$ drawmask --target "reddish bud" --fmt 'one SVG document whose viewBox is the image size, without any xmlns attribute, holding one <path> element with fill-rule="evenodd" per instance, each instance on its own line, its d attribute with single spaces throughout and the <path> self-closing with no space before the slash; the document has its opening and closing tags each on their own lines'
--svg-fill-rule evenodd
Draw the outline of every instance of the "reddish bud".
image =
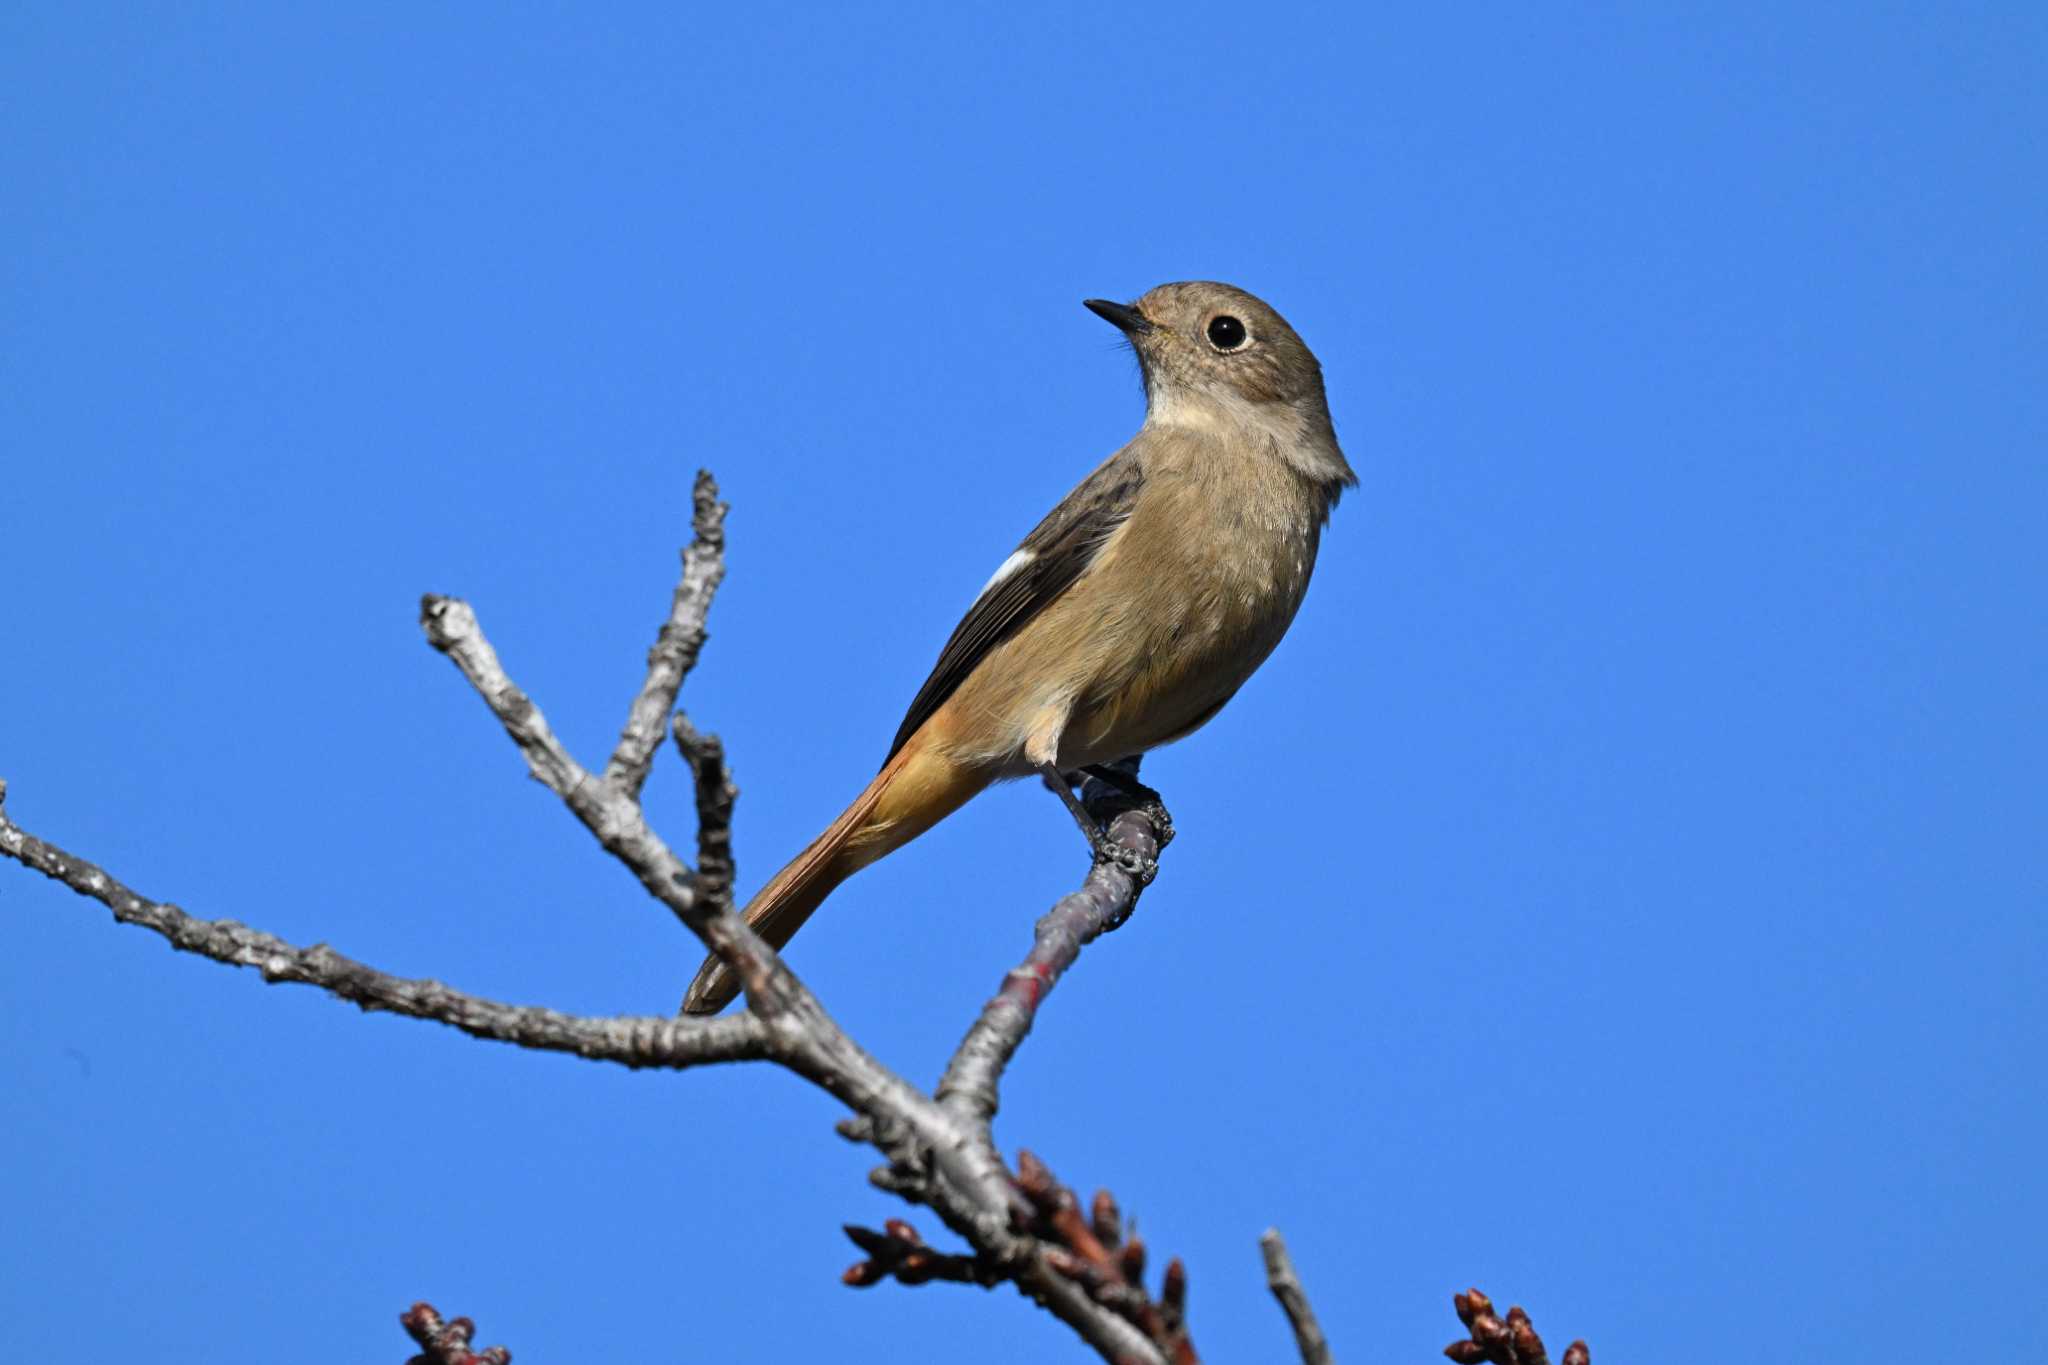
<svg viewBox="0 0 2048 1365">
<path fill-rule="evenodd" d="M 1486 1352 L 1474 1342 L 1469 1340 L 1460 1340 L 1444 1348 L 1443 1354 L 1451 1360 L 1462 1365 L 1481 1365 L 1486 1359 Z"/>
<path fill-rule="evenodd" d="M 1562 1365 L 1590 1365 L 1590 1352 L 1585 1340 L 1576 1340 L 1568 1347 L 1563 1357 Z"/>
<path fill-rule="evenodd" d="M 884 1271 L 875 1261 L 861 1261 L 849 1266 L 842 1274 L 842 1283 L 851 1287 L 867 1287 L 877 1283 L 884 1278 Z"/>
<path fill-rule="evenodd" d="M 1050 1211 L 1058 1207 L 1061 1191 L 1048 1168 L 1033 1154 L 1026 1149 L 1019 1152 L 1017 1183 L 1033 1204 L 1046 1211 Z"/>
<path fill-rule="evenodd" d="M 1091 1220 L 1095 1235 L 1107 1248 L 1114 1249 L 1120 1244 L 1123 1234 L 1123 1225 L 1120 1210 L 1113 1196 L 1106 1190 L 1098 1190 L 1094 1198 L 1091 1209 Z"/>
<path fill-rule="evenodd" d="M 1135 1286 L 1142 1281 L 1146 1263 L 1146 1245 L 1142 1239 L 1134 1235 L 1121 1248 L 1119 1254 L 1119 1267 L 1125 1280 Z"/>
<path fill-rule="evenodd" d="M 1184 1310 L 1187 1287 L 1187 1276 L 1183 1262 L 1177 1256 L 1168 1262 L 1164 1275 L 1161 1293 L 1161 1304 L 1174 1311 L 1180 1312 Z"/>
</svg>

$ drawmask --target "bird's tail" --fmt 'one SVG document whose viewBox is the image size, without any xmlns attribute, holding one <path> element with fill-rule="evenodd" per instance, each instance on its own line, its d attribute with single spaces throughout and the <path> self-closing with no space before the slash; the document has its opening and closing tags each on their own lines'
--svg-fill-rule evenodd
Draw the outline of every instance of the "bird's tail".
<svg viewBox="0 0 2048 1365">
<path fill-rule="evenodd" d="M 988 785 L 990 773 L 960 764 L 915 736 L 835 821 L 757 893 L 744 910 L 745 922 L 771 946 L 780 950 L 843 880 L 917 837 Z M 740 980 L 715 954 L 705 960 L 684 998 L 684 1013 L 713 1015 L 738 995 Z"/>
</svg>

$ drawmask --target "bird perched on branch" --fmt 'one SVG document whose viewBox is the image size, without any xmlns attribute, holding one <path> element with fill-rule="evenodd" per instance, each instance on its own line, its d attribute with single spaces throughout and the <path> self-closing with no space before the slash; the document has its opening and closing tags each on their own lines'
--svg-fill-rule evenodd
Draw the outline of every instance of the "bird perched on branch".
<svg viewBox="0 0 2048 1365">
<path fill-rule="evenodd" d="M 1137 435 L 1078 485 L 996 570 L 951 636 L 901 724 L 880 773 L 838 818 L 752 899 L 744 918 L 770 945 L 781 949 L 841 881 L 926 831 L 995 781 L 1038 775 L 1064 800 L 1099 855 L 1106 840 L 1073 793 L 1074 775 L 1179 739 L 1210 720 L 1278 644 L 1303 598 L 1329 511 L 1356 478 L 1335 440 L 1318 361 L 1279 313 L 1243 290 L 1211 281 L 1161 285 L 1130 305 L 1089 299 L 1086 306 L 1124 332 L 1140 363 L 1149 410 Z M 688 1013 L 714 1013 L 737 995 L 738 978 L 714 955 L 700 968 L 683 1004 Z"/>
</svg>

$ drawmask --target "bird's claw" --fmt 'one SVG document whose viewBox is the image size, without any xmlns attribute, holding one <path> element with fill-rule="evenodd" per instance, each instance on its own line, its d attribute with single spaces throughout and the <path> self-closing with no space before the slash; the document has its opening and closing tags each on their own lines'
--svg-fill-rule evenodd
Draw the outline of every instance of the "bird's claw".
<svg viewBox="0 0 2048 1365">
<path fill-rule="evenodd" d="M 1139 889 L 1146 887 L 1156 878 L 1158 867 L 1156 859 L 1144 856 L 1113 838 L 1106 829 L 1098 829 L 1091 837 L 1095 863 L 1113 865 L 1131 877 Z"/>
<path fill-rule="evenodd" d="M 1129 807 L 1144 815 L 1153 824 L 1158 847 L 1163 850 L 1175 836 L 1174 823 L 1160 793 L 1117 767 L 1104 765 L 1087 768 L 1086 775 L 1114 789 L 1130 803 Z"/>
</svg>

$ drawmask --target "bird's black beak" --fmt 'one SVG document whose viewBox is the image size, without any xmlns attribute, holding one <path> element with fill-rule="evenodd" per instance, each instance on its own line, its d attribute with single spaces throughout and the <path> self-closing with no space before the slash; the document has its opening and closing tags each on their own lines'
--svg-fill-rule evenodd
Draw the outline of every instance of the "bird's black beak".
<svg viewBox="0 0 2048 1365">
<path fill-rule="evenodd" d="M 1134 336 L 1154 330 L 1154 324 L 1134 307 L 1102 299 L 1086 299 L 1084 306 L 1129 335 Z"/>
</svg>

